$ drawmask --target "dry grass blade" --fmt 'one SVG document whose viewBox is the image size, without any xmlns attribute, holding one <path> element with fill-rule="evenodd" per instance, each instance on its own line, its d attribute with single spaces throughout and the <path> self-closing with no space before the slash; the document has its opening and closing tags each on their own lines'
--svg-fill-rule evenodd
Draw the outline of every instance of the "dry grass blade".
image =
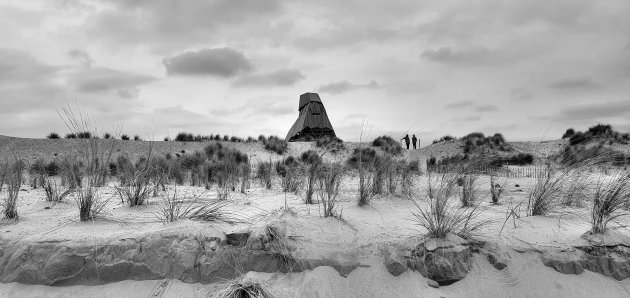
<svg viewBox="0 0 630 298">
<path fill-rule="evenodd" d="M 213 222 L 216 221 L 220 221 L 228 223 L 237 223 L 245 221 L 247 219 L 245 215 L 241 213 L 225 210 L 225 206 L 229 205 L 229 201 L 221 200 L 211 200 L 206 202 L 205 202 L 200 206 L 196 206 L 190 213 L 189 218 L 195 220 L 200 220 Z"/>
</svg>

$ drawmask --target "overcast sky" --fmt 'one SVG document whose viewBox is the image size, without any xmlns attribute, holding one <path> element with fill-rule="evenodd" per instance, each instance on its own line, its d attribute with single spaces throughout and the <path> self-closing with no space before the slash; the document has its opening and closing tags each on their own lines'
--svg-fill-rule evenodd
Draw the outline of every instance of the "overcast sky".
<svg viewBox="0 0 630 298">
<path fill-rule="evenodd" d="M 101 131 L 109 131 L 115 121 L 124 120 L 124 132 L 148 137 L 153 130 L 157 139 L 183 131 L 203 134 L 218 133 L 244 137 L 274 134 L 284 137 L 297 117 L 298 97 L 303 92 L 319 92 L 338 136 L 346 140 L 357 140 L 364 122 L 367 138 L 383 133 L 398 135 L 407 130 L 420 136 L 423 144 L 446 133 L 458 136 L 474 131 L 487 133 L 502 132 L 508 140 L 539 140 L 551 126 L 545 139 L 558 138 L 568 126 L 581 130 L 597 122 L 612 123 L 618 130 L 630 131 L 630 0 L 496 0 L 429 1 L 323 0 L 318 1 L 238 0 L 136 0 L 122 1 L 36 0 L 20 1 L 0 0 L 0 134 L 25 137 L 42 137 L 51 131 L 67 132 L 57 112 L 65 104 L 76 105 L 93 114 Z"/>
</svg>

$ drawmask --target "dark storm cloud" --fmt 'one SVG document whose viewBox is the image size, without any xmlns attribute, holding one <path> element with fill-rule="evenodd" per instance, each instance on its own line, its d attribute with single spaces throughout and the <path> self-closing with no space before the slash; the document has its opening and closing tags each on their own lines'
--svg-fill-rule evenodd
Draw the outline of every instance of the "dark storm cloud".
<svg viewBox="0 0 630 298">
<path fill-rule="evenodd" d="M 292 86 L 305 78 L 304 74 L 300 71 L 296 69 L 287 69 L 289 68 L 266 73 L 254 74 L 241 77 L 235 80 L 232 85 L 237 86 L 254 86 L 258 87 L 271 86 Z"/>
<path fill-rule="evenodd" d="M 322 93 L 334 94 L 338 94 L 358 89 L 377 89 L 381 87 L 380 84 L 375 81 L 371 81 L 370 83 L 364 84 L 354 84 L 347 81 L 341 81 L 337 82 L 333 82 L 322 86 L 318 88 L 318 91 Z"/>
<path fill-rule="evenodd" d="M 76 49 L 68 52 L 68 56 L 78 62 L 82 65 L 87 68 L 89 68 L 93 62 L 93 60 L 87 52 L 80 50 L 76 50 Z"/>
<path fill-rule="evenodd" d="M 130 72 L 125 72 L 107 68 L 102 68 L 92 68 L 78 73 L 73 77 L 73 82 L 78 91 L 89 93 L 95 93 L 115 91 L 122 97 L 128 97 L 133 95 L 133 89 L 140 85 L 154 81 L 156 78 L 148 75 Z"/>
<path fill-rule="evenodd" d="M 253 67 L 248 59 L 241 52 L 227 47 L 222 48 L 204 49 L 197 51 L 188 51 L 163 60 L 163 63 L 166 68 L 168 75 L 208 76 L 232 77 L 245 72 L 251 71 Z"/>
<path fill-rule="evenodd" d="M 550 84 L 549 86 L 554 89 L 564 90 L 587 89 L 591 89 L 598 88 L 602 86 L 599 82 L 595 81 L 592 77 L 582 76 L 580 77 L 569 77 L 560 79 Z"/>
<path fill-rule="evenodd" d="M 564 121 L 605 121 L 606 119 L 617 118 L 630 118 L 630 99 L 625 101 L 605 102 L 592 103 L 584 105 L 576 106 L 565 109 L 562 114 L 563 115 L 561 119 Z"/>
<path fill-rule="evenodd" d="M 473 106 L 475 104 L 474 101 L 468 100 L 463 100 L 465 101 L 461 101 L 450 103 L 444 106 L 444 108 L 451 109 L 459 109 Z"/>
</svg>

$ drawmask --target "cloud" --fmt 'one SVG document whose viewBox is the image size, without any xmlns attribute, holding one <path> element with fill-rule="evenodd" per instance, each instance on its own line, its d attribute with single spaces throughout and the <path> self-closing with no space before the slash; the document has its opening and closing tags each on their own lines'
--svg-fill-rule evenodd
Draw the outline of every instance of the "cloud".
<svg viewBox="0 0 630 298">
<path fill-rule="evenodd" d="M 346 92 L 357 89 L 377 89 L 381 87 L 380 84 L 375 81 L 371 81 L 370 83 L 364 84 L 354 84 L 347 81 L 339 81 L 337 82 L 333 82 L 322 86 L 318 88 L 318 91 L 322 93 L 337 94 Z"/>
<path fill-rule="evenodd" d="M 481 116 L 479 115 L 471 115 L 473 116 L 458 117 L 452 118 L 457 121 L 471 122 L 475 121 L 479 121 L 481 120 Z"/>
<path fill-rule="evenodd" d="M 497 105 L 491 104 L 476 104 L 475 101 L 469 100 L 462 100 L 464 101 L 453 102 L 448 104 L 444 106 L 444 108 L 449 109 L 457 109 L 472 108 L 474 111 L 479 112 L 486 112 L 497 111 L 498 109 Z"/>
<path fill-rule="evenodd" d="M 298 103 L 294 99 L 287 97 L 277 97 L 261 96 L 249 100 L 245 103 L 239 106 L 229 107 L 221 107 L 212 109 L 210 113 L 213 117 L 230 118 L 236 116 L 248 118 L 255 118 L 259 117 L 263 118 L 272 117 L 276 117 L 294 113 L 297 115 L 297 109 Z"/>
<path fill-rule="evenodd" d="M 17 50 L 0 48 L 0 101 L 2 105 L 0 112 L 4 116 L 11 114 L 20 114 L 26 112 L 34 113 L 58 104 L 66 93 L 66 90 L 53 81 L 60 77 L 63 68 L 44 63 L 34 58 L 29 52 Z M 15 125 L 23 121 L 11 123 L 11 126 Z"/>
<path fill-rule="evenodd" d="M 498 111 L 498 107 L 492 104 L 482 104 L 484 105 L 479 105 L 475 107 L 475 111 L 480 112 L 487 112 Z"/>
<path fill-rule="evenodd" d="M 563 78 L 552 83 L 549 86 L 554 89 L 563 90 L 588 89 L 592 89 L 601 87 L 602 85 L 594 80 L 590 77 L 583 76 L 581 77 L 571 77 Z"/>
<path fill-rule="evenodd" d="M 228 47 L 222 48 L 204 49 L 197 51 L 188 51 L 163 60 L 163 63 L 167 71 L 167 75 L 209 76 L 228 77 L 233 77 L 238 74 L 251 71 L 253 68 L 250 61 L 245 57 L 243 53 Z"/>
<path fill-rule="evenodd" d="M 82 65 L 87 68 L 91 68 L 90 67 L 94 60 L 93 60 L 87 52 L 75 49 L 68 52 L 68 56 Z"/>
<path fill-rule="evenodd" d="M 137 86 L 152 82 L 156 80 L 156 78 L 148 75 L 130 72 L 126 72 L 112 69 L 98 67 L 100 68 L 93 68 L 77 73 L 73 78 L 73 83 L 78 91 L 89 93 L 98 93 L 116 91 L 118 95 L 124 98 L 134 97 L 137 96 Z"/>
<path fill-rule="evenodd" d="M 430 61 L 435 62 L 449 64 L 476 65 L 494 65 L 512 62 L 514 62 L 521 59 L 518 54 L 506 50 L 490 49 L 483 47 L 475 47 L 464 50 L 456 51 L 449 47 L 442 47 L 435 49 L 427 49 L 422 52 L 421 57 Z"/>
<path fill-rule="evenodd" d="M 219 121 L 209 115 L 207 115 L 187 110 L 181 105 L 175 105 L 166 107 L 153 109 L 150 114 L 156 120 L 160 121 L 160 125 L 166 128 L 183 129 L 190 128 L 191 126 L 204 127 L 210 127 L 222 125 L 223 126 L 231 124 L 223 120 Z"/>
<path fill-rule="evenodd" d="M 602 121 L 606 122 L 611 119 L 616 118 L 623 118 L 625 119 L 630 118 L 630 100 L 624 101 L 602 102 L 586 104 L 575 106 L 565 109 L 562 113 L 563 116 L 561 120 L 566 121 L 588 121 L 586 122 Z"/>
<path fill-rule="evenodd" d="M 514 100 L 521 101 L 526 101 L 531 99 L 535 96 L 534 95 L 531 91 L 521 88 L 512 88 L 510 91 L 510 98 Z"/>
<path fill-rule="evenodd" d="M 272 86 L 291 86 L 295 85 L 299 81 L 304 80 L 305 78 L 304 74 L 300 71 L 296 69 L 290 69 L 286 68 L 275 71 L 266 73 L 264 73 L 247 75 L 239 78 L 232 83 L 232 85 L 237 86 L 253 86 L 257 87 Z"/>
<path fill-rule="evenodd" d="M 30 54 L 24 51 L 2 48 L 0 48 L 0 81 L 24 82 L 31 80 L 42 79 L 53 75 L 58 71 L 62 68 L 45 64 L 37 60 Z"/>
<path fill-rule="evenodd" d="M 183 1 L 161 0 L 139 0 L 129 1 L 107 0 L 109 5 L 104 5 L 93 18 L 88 19 L 88 29 L 95 36 L 132 44 L 157 44 L 166 46 L 184 43 L 195 43 L 202 39 L 206 41 L 214 37 L 219 40 L 223 39 L 217 32 L 228 30 L 267 28 L 274 18 L 282 9 L 282 4 L 280 0 L 191 0 Z"/>
<path fill-rule="evenodd" d="M 473 101 L 469 100 L 463 100 L 465 101 L 461 101 L 450 103 L 444 106 L 444 108 L 451 109 L 459 109 L 473 106 L 475 104 Z"/>
</svg>

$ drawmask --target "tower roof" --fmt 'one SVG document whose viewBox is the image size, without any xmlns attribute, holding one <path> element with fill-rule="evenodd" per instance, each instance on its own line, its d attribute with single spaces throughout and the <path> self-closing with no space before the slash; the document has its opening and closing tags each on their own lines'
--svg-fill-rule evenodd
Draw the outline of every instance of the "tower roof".
<svg viewBox="0 0 630 298">
<path fill-rule="evenodd" d="M 321 104 L 321 100 L 318 94 L 316 93 L 310 93 L 308 92 L 301 95 L 300 94 L 300 98 L 298 110 L 301 110 L 304 106 L 310 102 L 320 102 Z"/>
</svg>

